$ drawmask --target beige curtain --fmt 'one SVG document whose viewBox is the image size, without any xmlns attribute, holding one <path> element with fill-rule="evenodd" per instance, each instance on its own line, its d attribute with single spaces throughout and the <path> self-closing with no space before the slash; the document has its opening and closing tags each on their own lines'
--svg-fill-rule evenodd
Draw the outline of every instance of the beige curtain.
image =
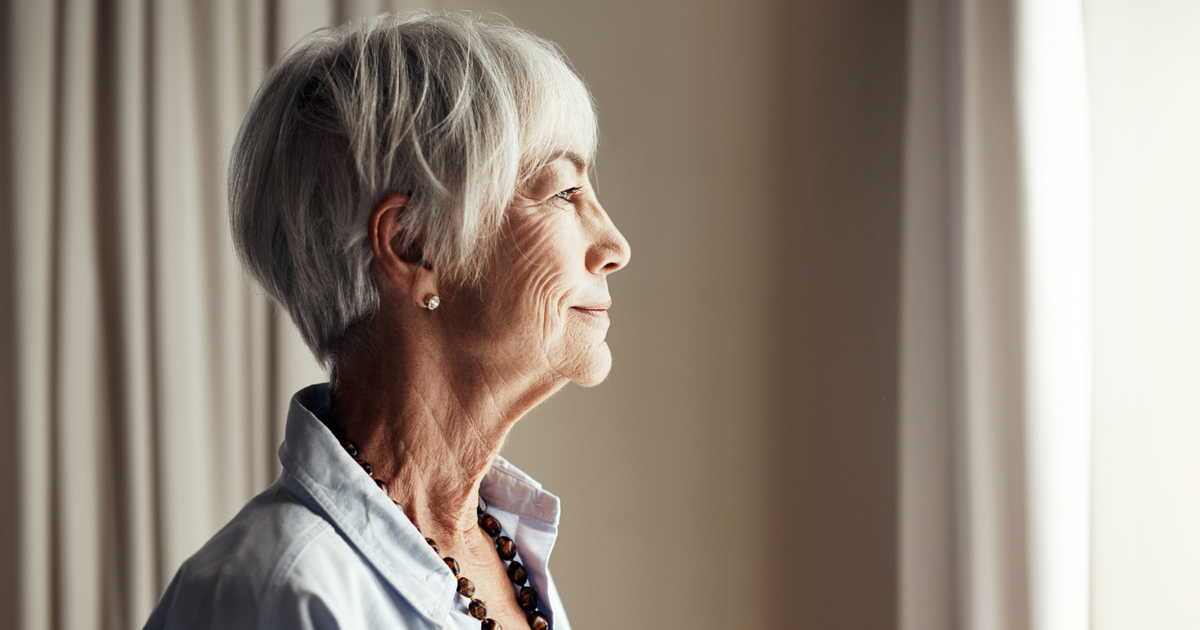
<svg viewBox="0 0 1200 630">
<path fill-rule="evenodd" d="M 910 4 L 909 99 L 905 164 L 905 216 L 902 270 L 899 503 L 900 610 L 901 628 L 993 630 L 1028 628 L 1024 454 L 1022 246 L 1015 61 L 1014 3 L 1009 0 L 916 0 Z"/>
<path fill-rule="evenodd" d="M 293 42 L 314 28 L 395 7 L 386 2 L 279 1 L 157 2 L 150 0 L 27 0 L 3 6 L 0 196 L 0 300 L 0 392 L 4 401 L 0 426 L 0 628 L 139 628 L 178 565 L 276 474 L 283 408 L 294 388 L 324 378 L 287 321 L 244 277 L 231 249 L 226 219 L 225 164 L 242 115 L 265 69 Z"/>
<path fill-rule="evenodd" d="M 912 0 L 910 9 L 902 272 L 899 471 L 899 626 L 905 630 L 1086 629 L 1089 625 L 1091 357 L 1091 189 L 1083 9 L 1080 0 Z"/>
</svg>

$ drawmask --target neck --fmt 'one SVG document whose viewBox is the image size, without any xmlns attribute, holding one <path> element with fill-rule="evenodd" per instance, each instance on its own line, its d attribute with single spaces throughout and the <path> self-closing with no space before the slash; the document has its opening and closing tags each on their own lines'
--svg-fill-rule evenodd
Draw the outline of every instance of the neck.
<svg viewBox="0 0 1200 630">
<path fill-rule="evenodd" d="M 426 534 L 445 545 L 473 539 L 477 529 L 476 509 L 480 484 L 515 422 L 530 409 L 562 387 L 566 381 L 548 378 L 519 378 L 517 370 L 506 370 L 492 362 L 461 359 L 461 353 L 445 352 L 427 343 L 417 344 L 378 340 L 370 347 L 388 349 L 387 353 L 367 351 L 348 364 L 338 363 L 338 376 L 330 413 L 359 451 L 359 460 L 370 463 L 373 477 L 384 482 L 389 495 Z"/>
</svg>

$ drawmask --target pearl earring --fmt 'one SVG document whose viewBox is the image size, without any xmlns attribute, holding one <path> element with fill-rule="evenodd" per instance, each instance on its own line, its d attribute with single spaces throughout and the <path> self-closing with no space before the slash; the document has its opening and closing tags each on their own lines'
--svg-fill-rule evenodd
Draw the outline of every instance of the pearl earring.
<svg viewBox="0 0 1200 630">
<path fill-rule="evenodd" d="M 431 294 L 426 296 L 424 301 L 424 305 L 427 309 L 432 311 L 437 308 L 440 304 L 440 299 L 437 295 Z"/>
</svg>

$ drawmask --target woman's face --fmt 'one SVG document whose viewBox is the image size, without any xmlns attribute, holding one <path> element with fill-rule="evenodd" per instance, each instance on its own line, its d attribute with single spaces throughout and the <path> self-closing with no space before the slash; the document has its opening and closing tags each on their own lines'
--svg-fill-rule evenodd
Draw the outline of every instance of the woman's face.
<svg viewBox="0 0 1200 630">
<path fill-rule="evenodd" d="M 507 210 L 505 219 L 480 288 L 464 290 L 448 305 L 457 312 L 455 301 L 478 315 L 466 328 L 473 331 L 475 352 L 492 355 L 489 361 L 503 373 L 519 372 L 516 377 L 564 378 L 585 385 L 595 385 L 606 377 L 611 366 L 611 355 L 605 339 L 609 324 L 608 310 L 611 305 L 606 276 L 628 264 L 631 248 L 600 205 L 590 185 L 587 168 L 577 153 L 568 152 L 533 175 L 519 191 Z"/>
</svg>

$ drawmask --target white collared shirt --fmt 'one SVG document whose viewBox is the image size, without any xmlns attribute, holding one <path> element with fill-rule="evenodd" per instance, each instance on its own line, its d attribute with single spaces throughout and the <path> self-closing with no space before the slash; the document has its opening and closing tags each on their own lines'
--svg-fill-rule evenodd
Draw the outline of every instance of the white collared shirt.
<svg viewBox="0 0 1200 630">
<path fill-rule="evenodd" d="M 147 629 L 257 628 L 266 629 L 382 628 L 478 630 L 480 622 L 467 614 L 467 599 L 456 592 L 456 578 L 412 524 L 343 448 L 312 411 L 329 407 L 328 385 L 309 386 L 293 396 L 280 455 L 283 471 L 278 480 L 251 501 L 237 515 L 180 568 L 145 625 Z M 547 565 L 559 523 L 559 499 L 499 456 L 481 483 L 480 493 L 507 536 L 513 539 L 540 599 L 539 608 L 555 630 L 570 630 Z"/>
</svg>

